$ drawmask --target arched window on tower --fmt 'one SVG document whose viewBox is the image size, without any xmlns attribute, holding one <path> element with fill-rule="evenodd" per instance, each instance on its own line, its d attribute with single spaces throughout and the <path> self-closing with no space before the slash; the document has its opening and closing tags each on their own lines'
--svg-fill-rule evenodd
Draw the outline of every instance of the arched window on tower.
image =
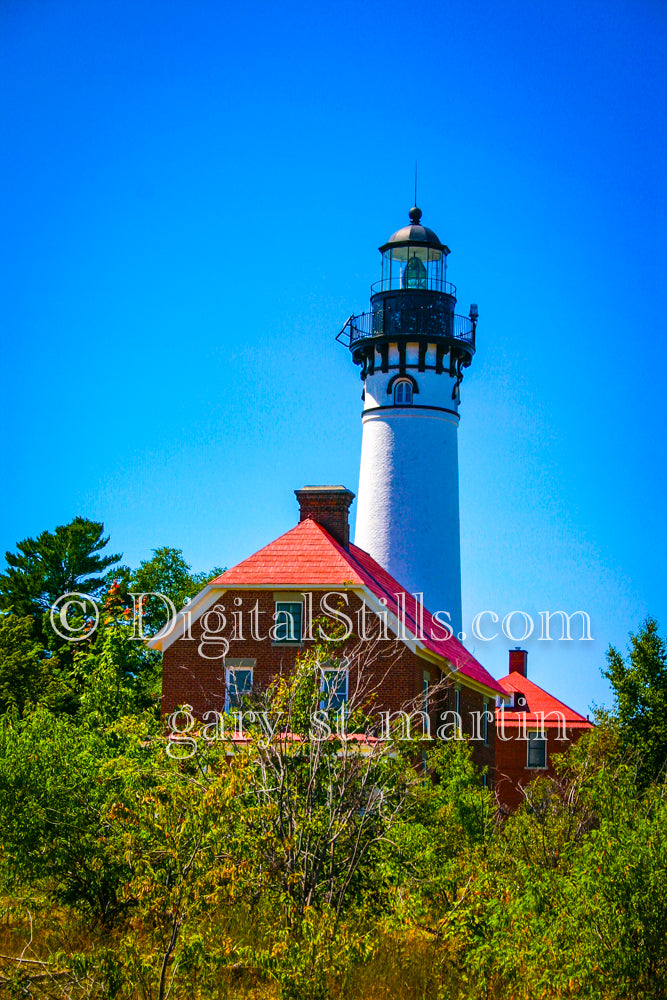
<svg viewBox="0 0 667 1000">
<path fill-rule="evenodd" d="M 394 386 L 394 405 L 410 405 L 413 401 L 413 387 L 411 382 L 406 379 L 402 379 L 397 381 Z"/>
</svg>

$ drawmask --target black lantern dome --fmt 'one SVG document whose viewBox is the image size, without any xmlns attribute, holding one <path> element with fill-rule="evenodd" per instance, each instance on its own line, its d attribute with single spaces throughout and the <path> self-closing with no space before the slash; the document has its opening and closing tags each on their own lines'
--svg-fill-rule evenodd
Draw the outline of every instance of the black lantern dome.
<svg viewBox="0 0 667 1000">
<path fill-rule="evenodd" d="M 411 222 L 394 233 L 384 246 L 380 247 L 380 252 L 383 253 L 391 249 L 395 260 L 401 259 L 406 260 L 412 247 L 416 251 L 427 249 L 431 251 L 428 255 L 422 253 L 418 255 L 423 259 L 428 256 L 431 260 L 440 259 L 442 255 L 448 255 L 450 251 L 448 247 L 441 243 L 436 233 L 431 229 L 420 224 L 422 214 L 421 210 L 415 206 L 410 211 L 409 215 Z"/>
</svg>

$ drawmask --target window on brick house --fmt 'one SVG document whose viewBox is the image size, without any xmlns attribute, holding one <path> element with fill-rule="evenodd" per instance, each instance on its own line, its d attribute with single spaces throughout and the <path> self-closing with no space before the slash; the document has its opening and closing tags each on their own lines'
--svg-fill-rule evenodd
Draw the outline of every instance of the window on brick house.
<svg viewBox="0 0 667 1000">
<path fill-rule="evenodd" d="M 546 737 L 539 731 L 527 732 L 527 767 L 542 769 L 546 768 L 546 747 L 547 749 Z"/>
<path fill-rule="evenodd" d="M 394 403 L 397 405 L 410 405 L 413 401 L 413 387 L 410 381 L 406 380 L 398 380 L 394 386 Z"/>
<path fill-rule="evenodd" d="M 276 602 L 275 623 L 274 634 L 276 643 L 300 643 L 302 636 L 302 604 L 298 602 Z"/>
<path fill-rule="evenodd" d="M 225 707 L 225 711 L 228 712 L 238 709 L 241 705 L 243 698 L 252 692 L 252 679 L 253 673 L 252 668 L 231 668 L 226 670 Z"/>
<path fill-rule="evenodd" d="M 340 667 L 326 667 L 321 669 L 321 691 L 322 697 L 320 705 L 321 709 L 334 713 L 346 704 L 348 699 L 348 668 Z"/>
<path fill-rule="evenodd" d="M 488 710 L 488 702 L 484 701 L 483 705 L 482 724 L 482 733 L 483 741 L 484 745 L 488 745 Z"/>
</svg>

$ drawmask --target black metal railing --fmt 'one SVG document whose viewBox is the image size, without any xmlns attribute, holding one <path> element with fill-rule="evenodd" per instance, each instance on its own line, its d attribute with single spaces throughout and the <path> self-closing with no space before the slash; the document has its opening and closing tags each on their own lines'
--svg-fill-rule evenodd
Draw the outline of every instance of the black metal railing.
<svg viewBox="0 0 667 1000">
<path fill-rule="evenodd" d="M 403 313 L 393 312 L 387 315 L 383 311 L 365 312 L 359 315 L 350 317 L 336 339 L 348 347 L 362 340 L 385 336 L 425 336 L 437 338 L 446 337 L 463 342 L 474 348 L 475 340 L 475 330 L 472 320 L 468 317 L 451 313 L 445 315 L 439 310 L 434 310 L 429 306 L 421 306 Z"/>
<path fill-rule="evenodd" d="M 423 284 L 415 285 L 403 285 L 403 280 L 400 274 L 396 274 L 389 278 L 382 279 L 372 284 L 371 289 L 371 296 L 381 292 L 392 291 L 401 291 L 422 290 L 435 291 L 447 294 L 456 298 L 457 290 L 455 285 L 440 278 L 432 274 L 424 275 Z"/>
</svg>

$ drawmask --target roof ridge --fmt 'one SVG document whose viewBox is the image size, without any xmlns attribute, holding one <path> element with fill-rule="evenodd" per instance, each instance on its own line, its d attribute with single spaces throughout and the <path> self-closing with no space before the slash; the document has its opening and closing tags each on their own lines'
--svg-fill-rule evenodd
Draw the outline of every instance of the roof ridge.
<svg viewBox="0 0 667 1000">
<path fill-rule="evenodd" d="M 378 578 L 376 581 L 380 589 L 389 597 L 395 597 L 395 594 L 391 594 L 381 581 Z M 355 553 L 350 552 L 351 557 L 353 558 L 356 564 L 360 567 L 363 572 L 368 572 L 364 569 L 363 565 L 354 554 Z M 368 557 L 373 562 L 381 569 L 382 569 L 377 562 L 369 553 L 365 553 Z M 383 571 L 389 576 L 390 576 L 387 571 Z M 359 549 L 359 551 L 365 552 L 365 550 Z M 357 548 L 357 546 L 351 546 L 351 547 Z M 403 590 L 404 595 L 406 590 Z M 394 581 L 394 582 L 398 583 L 398 581 Z M 406 615 L 407 613 L 407 607 L 406 610 Z M 394 579 L 393 577 L 390 579 Z"/>
<path fill-rule="evenodd" d="M 346 551 L 317 520 L 308 516 L 279 536 L 227 569 L 209 582 L 212 585 L 224 585 L 228 583 L 227 577 L 233 577 L 238 572 L 242 573 L 247 564 L 261 561 L 262 557 L 273 550 L 291 535 L 301 534 L 305 531 L 310 532 L 315 528 L 322 541 L 326 543 L 336 557 L 352 570 L 356 572 L 351 564 Z M 357 585 L 362 585 L 363 581 L 360 578 L 351 582 Z M 339 573 L 343 567 L 339 567 Z"/>
<path fill-rule="evenodd" d="M 400 586 L 400 582 L 391 576 L 388 571 L 384 570 L 370 554 L 365 552 L 365 550 L 360 549 L 358 550 L 365 553 L 369 559 L 378 566 L 380 570 L 396 583 Z M 404 610 L 407 619 L 408 617 L 418 632 L 419 629 L 419 625 L 414 615 L 409 612 L 406 600 Z M 376 579 L 377 584 L 388 597 L 396 597 L 396 594 L 392 594 L 382 582 L 378 579 Z M 424 616 L 428 616 L 433 621 L 435 621 L 434 614 L 420 601 Z M 352 556 L 360 567 L 364 569 L 363 564 L 359 562 L 356 556 Z M 411 593 L 409 596 L 414 598 L 415 608 L 417 605 L 417 601 L 415 595 Z M 403 588 L 398 591 L 407 596 L 407 591 Z M 456 638 L 453 634 L 451 638 Z"/>
<path fill-rule="evenodd" d="M 498 683 L 502 685 L 503 681 L 508 679 L 513 673 L 517 673 L 523 681 L 527 681 L 529 685 L 541 692 L 553 701 L 561 705 L 580 719 L 585 722 L 589 721 L 588 717 L 585 717 L 580 713 L 562 700 L 533 681 L 525 675 L 517 671 L 511 671 L 508 675 L 499 679 Z"/>
</svg>

